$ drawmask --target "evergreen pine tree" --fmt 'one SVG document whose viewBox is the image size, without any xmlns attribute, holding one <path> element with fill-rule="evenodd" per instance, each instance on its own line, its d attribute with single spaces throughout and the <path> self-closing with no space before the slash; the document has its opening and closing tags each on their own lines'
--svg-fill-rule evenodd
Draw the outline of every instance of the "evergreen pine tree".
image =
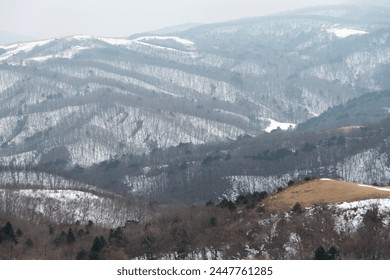
<svg viewBox="0 0 390 280">
<path fill-rule="evenodd" d="M 55 233 L 55 228 L 54 230 L 53 226 L 50 225 L 49 228 L 49 234 L 52 235 Z"/>
<path fill-rule="evenodd" d="M 76 260 L 87 260 L 88 258 L 88 252 L 85 250 L 80 250 L 77 255 L 76 258 Z"/>
<path fill-rule="evenodd" d="M 53 243 L 57 246 L 64 245 L 62 244 L 66 241 L 67 235 L 64 231 L 60 231 L 62 232 L 53 240 Z"/>
<path fill-rule="evenodd" d="M 100 237 L 96 236 L 93 243 L 89 253 L 89 257 L 91 260 L 95 260 L 99 259 L 99 255 L 101 251 L 105 245 L 105 241 L 103 237 L 101 235 Z"/>
<path fill-rule="evenodd" d="M 68 231 L 66 239 L 67 239 L 67 243 L 69 244 L 73 244 L 76 240 L 75 236 L 74 235 L 73 231 L 70 227 L 68 230 Z"/>
<path fill-rule="evenodd" d="M 329 259 L 327 253 L 323 247 L 321 246 L 319 246 L 316 250 L 314 256 L 314 260 L 325 260 Z"/>
<path fill-rule="evenodd" d="M 33 241 L 29 238 L 25 241 L 25 247 L 28 248 L 32 248 L 34 245 Z"/>
<path fill-rule="evenodd" d="M 16 235 L 19 237 L 23 235 L 23 233 L 21 229 L 19 227 L 16 231 Z"/>
<path fill-rule="evenodd" d="M 8 221 L 4 227 L 0 230 L 0 243 L 8 241 L 11 242 L 15 242 L 13 243 L 17 244 L 17 241 L 12 224 Z"/>
<path fill-rule="evenodd" d="M 299 202 L 295 202 L 297 203 L 293 206 L 292 211 L 292 212 L 296 214 L 300 214 L 303 213 L 303 209 L 300 203 Z"/>
<path fill-rule="evenodd" d="M 339 259 L 340 255 L 340 254 L 337 248 L 333 246 L 331 246 L 328 251 L 328 255 L 329 259 L 334 260 Z"/>
<path fill-rule="evenodd" d="M 218 222 L 217 218 L 214 216 L 210 218 L 209 223 L 212 227 L 213 227 L 217 226 Z"/>
<path fill-rule="evenodd" d="M 99 236 L 101 237 L 98 239 L 100 239 L 100 243 L 102 248 L 106 245 L 106 241 L 104 237 L 103 236 Z"/>
<path fill-rule="evenodd" d="M 119 227 L 115 230 L 111 229 L 110 232 L 108 239 L 111 244 L 115 244 L 117 246 L 122 246 L 126 243 L 126 239 L 124 235 L 121 227 Z"/>
<path fill-rule="evenodd" d="M 89 220 L 87 225 L 85 227 L 88 232 L 93 226 L 95 224 L 90 220 Z"/>
</svg>

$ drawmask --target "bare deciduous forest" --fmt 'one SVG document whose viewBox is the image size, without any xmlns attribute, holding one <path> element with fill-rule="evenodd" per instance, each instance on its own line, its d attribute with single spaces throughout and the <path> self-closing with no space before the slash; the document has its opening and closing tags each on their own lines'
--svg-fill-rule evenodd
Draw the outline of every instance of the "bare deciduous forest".
<svg viewBox="0 0 390 280">
<path fill-rule="evenodd" d="M 204 206 L 189 207 L 157 206 L 162 208 L 150 219 L 144 222 L 128 221 L 125 225 L 110 229 L 97 226 L 91 220 L 87 223 L 53 224 L 42 220 L 38 223 L 30 219 L 19 219 L 1 212 L 0 225 L 0 259 L 7 259 L 217 259 L 271 259 L 275 260 L 292 259 L 390 259 L 390 253 L 390 227 L 386 218 L 390 213 L 381 213 L 375 204 L 369 206 L 356 229 L 340 228 L 339 214 L 332 207 L 325 204 L 314 205 L 310 210 L 301 207 L 298 201 L 290 211 L 269 211 L 263 204 L 268 198 L 268 194 L 264 192 L 239 196 L 235 202 L 224 200 L 215 205 L 210 201 Z"/>
</svg>

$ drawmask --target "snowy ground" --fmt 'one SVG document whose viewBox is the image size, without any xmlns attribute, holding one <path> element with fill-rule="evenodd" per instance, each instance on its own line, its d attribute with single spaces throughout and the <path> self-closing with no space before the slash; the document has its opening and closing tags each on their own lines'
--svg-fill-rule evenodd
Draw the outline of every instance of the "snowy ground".
<svg viewBox="0 0 390 280">
<path fill-rule="evenodd" d="M 359 30 L 347 28 L 331 28 L 326 30 L 329 34 L 333 34 L 339 38 L 343 39 L 351 36 L 362 35 L 368 34 L 368 32 L 363 30 Z"/>
<path fill-rule="evenodd" d="M 270 118 L 265 119 L 269 122 L 269 125 L 263 130 L 269 133 L 274 130 L 279 128 L 282 130 L 294 129 L 296 126 L 296 124 L 290 123 L 285 123 L 279 122 Z"/>
<path fill-rule="evenodd" d="M 370 199 L 366 200 L 351 202 L 345 202 L 341 204 L 335 205 L 337 215 L 335 216 L 337 224 L 337 230 L 345 232 L 349 232 L 357 230 L 361 224 L 364 216 L 367 211 L 373 207 L 378 207 L 379 214 L 384 216 L 383 223 L 387 225 L 390 221 L 389 212 L 390 214 L 390 199 Z"/>
</svg>

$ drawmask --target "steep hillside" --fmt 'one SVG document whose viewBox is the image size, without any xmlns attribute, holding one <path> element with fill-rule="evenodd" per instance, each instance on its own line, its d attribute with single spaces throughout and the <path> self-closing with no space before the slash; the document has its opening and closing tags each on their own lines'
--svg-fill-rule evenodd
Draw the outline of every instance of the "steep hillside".
<svg viewBox="0 0 390 280">
<path fill-rule="evenodd" d="M 389 154 L 390 118 L 379 123 L 353 129 L 342 129 L 319 132 L 273 131 L 272 133 L 254 137 L 246 136 L 232 142 L 197 146 L 185 143 L 169 149 L 156 149 L 150 154 L 142 156 L 124 156 L 85 168 L 62 169 L 54 162 L 38 165 L 36 170 L 45 170 L 85 183 L 139 196 L 147 196 L 162 201 L 178 201 L 190 204 L 202 204 L 209 200 L 218 201 L 224 197 L 234 200 L 241 194 L 265 191 L 270 192 L 288 185 L 290 181 L 303 180 L 307 177 L 340 179 L 363 184 L 373 184 L 388 185 L 390 176 Z"/>
<path fill-rule="evenodd" d="M 384 92 L 374 93 L 369 93 L 357 98 L 351 100 L 346 103 L 329 109 L 321 115 L 298 125 L 297 130 L 302 131 L 314 130 L 319 131 L 323 130 L 349 126 L 363 126 L 369 123 L 375 123 L 390 116 L 390 94 L 389 90 Z"/>
<path fill-rule="evenodd" d="M 283 131 L 279 130 L 255 137 L 245 136 L 228 142 L 199 145 L 181 143 L 177 146 L 165 149 L 154 149 L 151 153 L 143 155 L 125 155 L 101 162 L 88 167 L 77 166 L 69 168 L 66 161 L 58 155 L 68 156 L 66 150 L 60 147 L 44 155 L 42 160 L 34 166 L 30 165 L 27 169 L 18 167 L 18 164 L 23 163 L 24 157 L 17 160 L 9 156 L 8 161 L 0 172 L 0 179 L 3 183 L 17 185 L 33 185 L 52 186 L 57 189 L 69 186 L 73 189 L 78 189 L 82 186 L 93 186 L 111 190 L 118 193 L 152 198 L 163 202 L 177 202 L 189 204 L 203 204 L 208 200 L 219 201 L 224 197 L 234 200 L 241 194 L 265 191 L 271 192 L 292 182 L 302 180 L 307 177 L 340 179 L 361 184 L 371 184 L 388 185 L 390 176 L 389 156 L 390 152 L 390 118 L 377 123 L 368 125 L 316 132 Z"/>
<path fill-rule="evenodd" d="M 245 134 L 258 135 L 279 122 L 281 127 L 286 127 L 319 115 L 330 107 L 336 106 L 370 91 L 388 89 L 389 55 L 389 10 L 354 6 L 336 7 L 304 10 L 281 15 L 199 26 L 174 33 L 162 35 L 151 34 L 122 39 L 82 36 L 76 36 L 10 45 L 0 47 L 0 146 L 0 156 L 3 162 L 21 167 L 35 165 L 49 158 L 56 158 L 67 167 L 88 166 L 126 154 L 138 155 L 147 154 L 157 148 L 163 149 L 184 143 L 201 144 L 227 141 Z"/>
<path fill-rule="evenodd" d="M 136 35 L 123 39 L 86 36 L 74 36 L 0 46 L 0 180 L 7 184 L 22 185 L 31 180 L 37 185 L 46 184 L 46 178 L 62 178 L 66 181 L 107 189 L 117 193 L 151 197 L 162 201 L 204 204 L 207 200 L 235 199 L 239 194 L 257 191 L 271 191 L 287 185 L 290 180 L 301 180 L 306 177 L 326 177 L 362 183 L 387 185 L 390 177 L 389 156 L 389 119 L 377 124 L 365 124 L 371 121 L 379 121 L 387 116 L 389 96 L 390 34 L 389 9 L 357 6 L 339 6 L 302 10 L 280 15 L 198 26 L 165 33 Z M 308 122 L 307 127 L 318 132 L 292 131 L 295 125 L 316 116 L 321 116 Z M 355 125 L 357 129 L 320 132 L 322 128 L 333 128 L 337 125 Z"/>
</svg>

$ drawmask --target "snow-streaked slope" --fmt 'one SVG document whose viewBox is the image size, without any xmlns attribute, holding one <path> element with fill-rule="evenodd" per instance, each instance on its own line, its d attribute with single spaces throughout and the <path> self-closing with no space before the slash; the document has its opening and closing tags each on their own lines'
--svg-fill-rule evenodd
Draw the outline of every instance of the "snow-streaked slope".
<svg viewBox="0 0 390 280">
<path fill-rule="evenodd" d="M 37 188 L 31 189 L 18 189 L 0 188 L 0 210 L 31 221 L 36 222 L 43 220 L 47 220 L 53 223 L 69 224 L 79 222 L 86 224 L 90 221 L 100 226 L 114 228 L 125 225 L 127 221 L 143 221 L 149 217 L 148 210 L 137 203 L 128 203 L 124 200 L 114 196 L 104 196 L 84 191 L 63 189 L 41 189 Z"/>
<path fill-rule="evenodd" d="M 390 220 L 387 214 L 390 213 L 390 199 L 367 199 L 369 200 L 364 200 L 352 202 L 347 202 L 340 204 L 334 206 L 336 210 L 337 215 L 335 217 L 337 225 L 337 230 L 347 232 L 356 231 L 362 223 L 364 215 L 366 212 L 376 206 L 380 215 L 385 215 L 383 221 L 385 224 L 389 224 Z"/>
<path fill-rule="evenodd" d="M 138 41 L 142 41 L 159 40 L 171 40 L 176 42 L 185 46 L 191 47 L 195 45 L 195 44 L 193 41 L 175 36 L 144 36 L 136 39 L 134 40 Z"/>
<path fill-rule="evenodd" d="M 388 164 L 388 153 L 382 153 L 377 149 L 369 149 L 345 159 L 345 160 L 337 165 L 337 174 L 342 178 L 347 181 L 357 182 L 362 183 L 371 183 L 376 182 L 379 184 L 389 184 L 390 168 Z"/>
<path fill-rule="evenodd" d="M 137 221 L 142 221 L 148 218 L 149 214 L 149 210 L 136 200 L 127 200 L 119 196 L 102 189 L 97 188 L 93 186 L 43 172 L 21 171 L 4 171 L 0 173 L 0 211 L 14 215 L 18 217 L 27 219 L 33 222 L 37 222 L 43 219 L 56 223 L 74 223 L 78 221 L 85 224 L 92 220 L 95 224 L 107 227 L 116 227 L 125 225 L 126 221 L 130 220 Z"/>
<path fill-rule="evenodd" d="M 40 56 L 28 58 L 24 61 L 27 62 L 32 61 L 39 62 L 43 62 L 50 59 L 63 58 L 70 59 L 74 57 L 76 55 L 82 52 L 82 51 L 90 49 L 90 47 L 76 46 L 74 46 L 67 50 L 62 51 L 57 54 L 53 55 Z"/>
<path fill-rule="evenodd" d="M 0 174 L 0 179 L 1 185 L 6 185 L 11 188 L 15 188 L 18 186 L 22 186 L 26 188 L 34 187 L 38 187 L 48 189 L 58 189 L 79 190 L 98 193 L 100 192 L 104 194 L 106 192 L 93 186 L 75 181 L 67 179 L 63 177 L 51 174 L 44 172 L 22 171 L 2 171 Z"/>
<path fill-rule="evenodd" d="M 14 167 L 42 164 L 46 156 L 61 150 L 64 154 L 51 156 L 69 169 L 79 164 L 84 167 L 120 158 L 124 155 L 149 156 L 153 152 L 187 143 L 195 145 L 231 141 L 243 135 L 255 136 L 278 128 L 287 129 L 334 106 L 374 89 L 387 88 L 390 37 L 386 23 L 380 24 L 370 18 L 360 25 L 344 16 L 341 8 L 333 18 L 334 11 L 316 11 L 291 14 L 287 17 L 276 16 L 201 26 L 168 36 L 153 35 L 127 38 L 110 38 L 87 36 L 74 36 L 0 47 L 0 163 Z M 321 172 L 325 173 L 332 168 L 333 175 L 364 183 L 381 176 L 383 180 L 388 174 L 385 156 L 371 157 L 367 153 L 355 172 L 353 168 L 360 155 L 356 154 L 337 165 L 323 166 Z M 118 181 L 133 186 L 133 191 L 140 194 L 157 192 L 158 177 L 134 174 L 134 178 L 122 176 Z M 234 194 L 240 191 L 261 189 L 261 184 L 275 188 L 278 182 L 276 177 L 255 178 L 257 173 L 251 173 L 254 177 L 232 179 L 230 183 L 236 186 Z M 283 178 L 295 178 L 295 172 L 310 174 L 309 166 L 303 166 L 299 171 L 283 172 Z M 362 170 L 368 159 L 379 166 L 380 172 Z"/>
<path fill-rule="evenodd" d="M 225 178 L 231 186 L 227 193 L 223 194 L 229 199 L 234 200 L 241 194 L 259 192 L 265 191 L 267 192 L 271 192 L 275 191 L 278 187 L 286 186 L 289 181 L 293 179 L 292 175 L 286 174 L 275 176 L 230 176 Z"/>
<path fill-rule="evenodd" d="M 123 181 L 123 182 L 128 188 L 130 192 L 140 196 L 157 197 L 162 194 L 168 187 L 168 180 L 166 174 L 161 174 L 156 176 L 148 176 L 144 175 L 136 176 L 126 176 Z"/>
<path fill-rule="evenodd" d="M 0 61 L 13 60 L 14 57 L 20 57 L 25 62 L 31 61 L 42 62 L 50 59 L 61 58 L 71 59 L 75 55 L 83 51 L 92 47 L 91 42 L 101 42 L 116 46 L 130 48 L 134 47 L 137 48 L 137 45 L 142 45 L 164 50 L 177 50 L 171 47 L 159 45 L 158 42 L 172 42 L 180 45 L 189 50 L 194 50 L 195 46 L 195 43 L 189 40 L 175 36 L 145 36 L 134 39 L 100 37 L 96 37 L 85 35 L 78 35 L 62 38 L 55 38 L 44 40 L 0 46 L 0 50 L 3 50 L 4 53 L 0 54 Z M 68 42 L 76 41 L 76 45 L 70 46 L 69 47 L 63 46 L 63 50 L 54 54 L 29 57 L 28 54 L 39 50 L 39 48 L 63 39 L 64 39 Z M 89 47 L 85 45 L 89 43 Z"/>
<path fill-rule="evenodd" d="M 195 43 L 187 39 L 182 38 L 175 36 L 144 36 L 134 39 L 112 38 L 104 37 L 97 37 L 97 40 L 98 39 L 109 44 L 120 46 L 130 46 L 136 43 L 149 42 L 150 45 L 153 45 L 153 42 L 164 41 L 172 41 L 187 47 L 194 47 Z"/>
<path fill-rule="evenodd" d="M 6 46 L 0 46 L 0 49 L 2 49 L 6 51 L 5 53 L 0 56 L 0 61 L 4 61 L 19 53 L 23 53 L 27 54 L 30 51 L 37 47 L 40 47 L 45 45 L 53 41 L 53 39 L 49 39 L 47 40 L 37 41 L 25 43 L 19 43 Z"/>
<path fill-rule="evenodd" d="M 13 85 L 22 79 L 21 75 L 18 73 L 13 73 L 8 71 L 0 70 L 0 93 L 1 93 L 12 87 Z"/>
</svg>

